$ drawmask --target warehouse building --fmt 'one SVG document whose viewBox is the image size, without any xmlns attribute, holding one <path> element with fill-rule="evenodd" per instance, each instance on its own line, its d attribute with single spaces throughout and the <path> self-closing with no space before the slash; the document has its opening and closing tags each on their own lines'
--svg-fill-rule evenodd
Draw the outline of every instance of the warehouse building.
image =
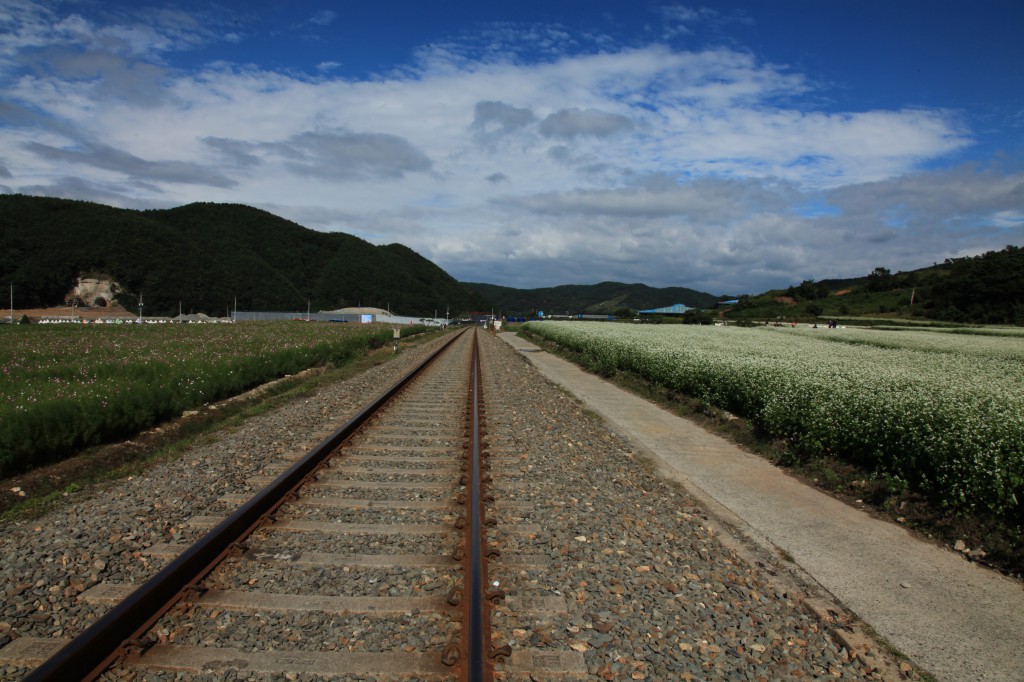
<svg viewBox="0 0 1024 682">
<path fill-rule="evenodd" d="M 640 310 L 639 315 L 660 315 L 664 316 L 675 315 L 681 316 L 687 311 L 696 309 L 682 304 L 675 304 L 671 306 L 646 310 Z"/>
</svg>

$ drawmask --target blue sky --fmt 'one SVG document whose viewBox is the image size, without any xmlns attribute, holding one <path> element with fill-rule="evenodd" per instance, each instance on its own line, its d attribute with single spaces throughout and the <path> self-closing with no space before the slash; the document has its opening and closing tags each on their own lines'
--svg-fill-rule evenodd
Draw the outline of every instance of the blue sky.
<svg viewBox="0 0 1024 682">
<path fill-rule="evenodd" d="M 689 287 L 720 294 L 754 293 L 811 279 L 867 275 L 877 265 L 900 271 L 1024 242 L 1024 5 L 1007 1 L 785 0 L 701 3 L 590 1 L 365 2 L 267 1 L 204 3 L 0 0 L 0 191 L 81 199 L 130 208 L 165 208 L 201 200 L 253 205 L 317 230 L 349 232 L 375 243 L 405 243 L 461 279 L 527 288 L 608 280 Z"/>
</svg>

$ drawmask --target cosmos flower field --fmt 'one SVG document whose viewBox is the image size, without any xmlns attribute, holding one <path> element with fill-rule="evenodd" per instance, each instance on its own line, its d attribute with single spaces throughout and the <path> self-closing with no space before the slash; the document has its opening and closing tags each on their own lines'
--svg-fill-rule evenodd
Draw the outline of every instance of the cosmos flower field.
<svg viewBox="0 0 1024 682">
<path fill-rule="evenodd" d="M 249 323 L 204 325 L 13 325 L 0 330 L 0 476 L 62 459 L 86 446 L 135 433 L 186 410 L 240 393 L 263 382 L 318 365 L 339 364 L 372 347 L 380 347 L 391 339 L 390 327 L 292 322 Z"/>
<path fill-rule="evenodd" d="M 527 329 L 579 354 L 589 368 L 605 374 L 625 371 L 746 418 L 772 436 L 788 441 L 793 451 L 810 457 L 826 453 L 897 481 L 959 513 L 994 513 L 1017 523 L 1024 520 L 1024 339 L 1021 330 L 979 330 L 973 333 L 855 329 L 633 325 L 574 322 L 530 323 Z"/>
</svg>

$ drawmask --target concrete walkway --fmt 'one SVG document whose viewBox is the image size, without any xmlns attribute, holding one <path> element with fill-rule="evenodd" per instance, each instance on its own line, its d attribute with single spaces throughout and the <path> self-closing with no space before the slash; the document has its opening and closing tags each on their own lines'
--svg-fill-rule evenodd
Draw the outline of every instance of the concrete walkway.
<svg viewBox="0 0 1024 682">
<path fill-rule="evenodd" d="M 942 681 L 975 680 L 1024 681 L 1024 589 L 1021 585 L 946 550 L 920 540 L 900 526 L 876 519 L 797 481 L 759 457 L 745 453 L 727 441 L 647 401 L 583 371 L 509 332 L 499 336 L 521 352 L 547 377 L 561 385 L 607 421 L 612 428 L 660 460 L 663 469 L 680 480 L 700 498 L 706 497 L 726 509 L 724 520 L 763 545 L 774 546 L 788 553 L 804 572 L 913 661 Z"/>
</svg>

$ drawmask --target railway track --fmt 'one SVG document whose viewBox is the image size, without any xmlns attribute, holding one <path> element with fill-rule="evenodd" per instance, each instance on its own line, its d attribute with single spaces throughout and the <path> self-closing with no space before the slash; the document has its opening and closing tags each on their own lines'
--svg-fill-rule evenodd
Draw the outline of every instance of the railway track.
<svg viewBox="0 0 1024 682">
<path fill-rule="evenodd" d="M 100 583 L 81 597 L 113 608 L 76 639 L 53 654 L 54 643 L 26 638 L 11 643 L 47 659 L 29 675 L 28 680 L 111 679 L 216 679 L 233 674 L 248 679 L 385 679 L 414 680 L 562 679 L 587 673 L 582 656 L 576 651 L 517 647 L 510 635 L 519 624 L 567 610 L 559 596 L 536 596 L 516 579 L 543 569 L 550 557 L 527 550 L 544 529 L 531 514 L 531 503 L 515 499 L 514 491 L 526 485 L 516 452 L 487 444 L 486 414 L 501 412 L 501 391 L 482 370 L 475 331 L 458 335 L 441 351 L 308 453 L 286 456 L 249 482 L 256 494 L 225 497 L 221 508 L 191 522 L 212 529 L 194 546 L 164 544 L 148 550 L 154 560 L 169 563 L 143 586 Z"/>
</svg>

